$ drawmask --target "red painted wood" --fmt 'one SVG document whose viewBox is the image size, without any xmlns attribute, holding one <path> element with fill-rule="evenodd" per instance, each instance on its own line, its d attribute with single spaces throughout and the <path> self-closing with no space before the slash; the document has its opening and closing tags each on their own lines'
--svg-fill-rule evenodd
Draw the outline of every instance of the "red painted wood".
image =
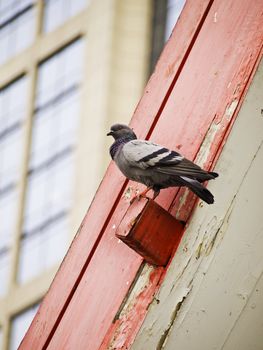
<svg viewBox="0 0 263 350">
<path fill-rule="evenodd" d="M 196 155 L 211 124 L 219 125 L 211 139 L 220 134 L 222 139 L 234 115 L 229 116 L 224 112 L 234 99 L 241 100 L 244 86 L 247 82 L 256 61 L 262 42 L 262 4 L 260 0 L 229 1 L 215 1 L 183 67 L 179 65 L 180 75 L 174 75 L 170 82 L 173 87 L 171 94 L 166 90 L 165 94 L 155 92 L 168 86 L 163 82 L 166 56 L 161 57 L 164 66 L 159 73 L 160 81 L 155 77 L 148 85 L 152 90 L 147 90 L 136 111 L 133 123 L 141 136 L 153 132 L 151 138 L 173 148 L 177 145 L 181 145 L 180 151 L 193 159 Z M 118 224 L 127 208 L 127 202 L 123 199 L 119 200 L 122 192 L 123 179 L 111 165 L 86 218 L 80 234 L 74 242 L 66 259 L 63 264 L 20 349 L 43 349 L 61 311 L 63 315 L 49 344 L 47 349 L 95 349 L 99 348 L 124 297 L 136 274 L 141 261 L 136 254 L 115 239 L 113 226 Z M 165 190 L 160 196 L 159 202 L 166 208 L 170 206 L 175 195 L 175 190 Z M 144 309 L 137 321 L 142 323 L 146 307 L 153 294 L 141 299 Z M 197 22 L 194 26 L 188 27 L 186 37 L 193 38 Z M 210 146 L 211 153 L 205 161 L 207 167 L 215 155 L 215 150 Z M 176 53 L 171 49 L 168 62 L 175 62 Z M 176 31 L 166 49 L 175 44 Z M 161 110 L 161 116 L 157 123 L 155 117 L 159 115 Z M 204 1 L 196 1 L 191 4 L 200 4 Z M 155 100 L 156 95 L 160 97 L 158 104 Z M 128 338 L 131 343 L 134 335 Z M 216 14 L 217 22 L 213 22 Z M 105 200 L 106 196 L 111 200 Z"/>
<path fill-rule="evenodd" d="M 196 43 L 172 92 L 166 104 L 161 117 L 152 135 L 152 139 L 161 143 L 166 138 L 165 145 L 172 147 L 179 143 L 181 149 L 189 158 L 194 159 L 205 136 L 211 135 L 211 143 L 207 144 L 208 157 L 203 159 L 204 165 L 208 168 L 214 158 L 222 148 L 222 143 L 234 120 L 240 104 L 243 100 L 248 81 L 251 80 L 251 75 L 255 70 L 255 65 L 262 56 L 262 37 L 263 33 L 262 2 L 258 1 L 252 1 L 241 2 L 233 1 L 226 3 L 217 1 L 213 6 Z M 131 345 L 135 336 L 134 329 L 134 324 L 129 325 L 126 319 L 121 321 L 127 341 L 125 344 L 127 349 Z M 159 197 L 159 202 L 166 206 L 170 201 L 176 190 L 168 190 Z M 107 335 L 107 339 L 111 339 L 107 344 L 118 344 L 118 339 L 123 339 L 118 326 L 117 331 L 112 331 L 111 336 Z M 191 212 L 193 203 L 187 201 L 180 214 L 186 219 Z M 238 102 L 237 106 L 232 115 L 228 115 L 228 109 L 234 100 Z M 174 215 L 180 206 L 178 198 L 173 209 Z M 150 299 L 145 299 L 145 313 Z M 137 322 L 143 323 L 143 317 Z M 106 343 L 101 349 L 107 349 Z M 177 130 L 173 133 L 168 131 Z"/>
<path fill-rule="evenodd" d="M 123 311 L 116 321 L 112 324 L 99 349 L 99 350 L 110 349 L 118 350 L 129 349 L 130 345 L 133 341 L 134 337 L 139 330 L 142 322 L 145 316 L 145 311 L 151 302 L 161 278 L 164 269 L 160 267 L 151 272 L 150 277 L 148 281 L 144 286 L 144 287 L 129 304 L 126 310 Z"/>
<path fill-rule="evenodd" d="M 152 200 L 142 199 L 140 201 L 136 201 L 131 205 L 129 207 L 116 230 L 116 236 L 136 252 L 143 257 L 145 261 L 156 266 L 166 266 L 176 246 L 178 246 L 181 239 L 184 227 L 181 223 L 172 216 L 169 212 L 165 210 Z"/>
<path fill-rule="evenodd" d="M 45 348 L 66 308 L 74 293 L 83 273 L 90 261 L 121 196 L 125 183 L 125 179 L 112 163 L 108 169 L 91 206 L 87 214 L 82 223 L 77 236 L 74 240 L 69 251 L 60 268 L 35 318 L 19 349 L 32 349 L 36 350 Z M 175 82 L 185 60 L 188 56 L 190 48 L 194 42 L 197 34 L 199 32 L 203 16 L 212 0 L 188 0 L 187 4 L 176 27 L 176 29 L 165 48 L 153 74 L 149 82 L 146 87 L 145 92 L 137 107 L 131 123 L 136 129 L 140 137 L 146 137 L 149 133 L 153 124 L 160 111 L 162 103 L 169 94 L 169 89 Z M 168 70 L 167 71 L 167 67 L 172 67 Z"/>
</svg>

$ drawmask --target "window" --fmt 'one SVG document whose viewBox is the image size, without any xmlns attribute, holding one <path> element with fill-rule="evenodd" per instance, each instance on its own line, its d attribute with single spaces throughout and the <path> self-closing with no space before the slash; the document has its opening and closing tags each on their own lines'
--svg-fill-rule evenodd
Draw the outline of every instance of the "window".
<svg viewBox="0 0 263 350">
<path fill-rule="evenodd" d="M 14 350 L 18 349 L 19 345 L 23 338 L 33 319 L 38 309 L 39 305 L 40 304 L 38 304 L 29 308 L 25 311 L 17 315 L 12 319 L 11 324 L 11 330 L 10 339 L 9 350 Z"/>
<path fill-rule="evenodd" d="M 16 222 L 17 206 L 17 189 L 16 185 L 20 175 L 22 139 L 23 123 L 25 118 L 26 108 L 26 93 L 27 81 L 26 77 L 22 77 L 0 90 L 0 218 L 1 222 L 0 229 L 0 296 L 5 294 L 9 277 L 10 249 L 11 241 Z"/>
<path fill-rule="evenodd" d="M 64 22 L 78 13 L 87 5 L 88 0 L 44 0 L 44 9 L 43 32 L 49 32 L 55 29 L 64 23 Z"/>
<path fill-rule="evenodd" d="M 34 38 L 35 32 L 35 11 L 32 0 L 5 0 L 0 2 L 0 64 L 4 63 L 9 59 L 29 46 L 32 42 Z"/>
<path fill-rule="evenodd" d="M 69 227 L 69 221 L 68 214 L 72 204 L 72 192 L 74 176 L 74 149 L 76 142 L 76 130 L 78 125 L 79 105 L 79 87 L 81 79 L 83 51 L 82 53 L 83 40 L 79 39 L 51 57 L 39 66 L 31 151 L 28 173 L 28 181 L 24 214 L 23 230 L 20 249 L 20 259 L 18 280 L 22 283 L 36 276 L 43 271 L 49 268 L 62 259 L 66 251 Z"/>
</svg>

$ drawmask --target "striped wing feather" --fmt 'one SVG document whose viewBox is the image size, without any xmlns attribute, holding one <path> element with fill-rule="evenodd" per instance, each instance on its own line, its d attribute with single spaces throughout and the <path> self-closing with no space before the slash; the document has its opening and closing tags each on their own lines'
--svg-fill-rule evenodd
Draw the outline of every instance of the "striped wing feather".
<svg viewBox="0 0 263 350">
<path fill-rule="evenodd" d="M 143 169 L 151 168 L 153 170 L 159 173 L 174 176 L 186 176 L 197 179 L 200 181 L 203 181 L 214 178 L 214 173 L 209 173 L 202 169 L 191 161 L 185 158 L 175 151 L 171 151 L 164 147 L 149 141 L 135 140 L 129 142 L 124 146 L 122 151 L 125 158 L 131 166 Z"/>
</svg>

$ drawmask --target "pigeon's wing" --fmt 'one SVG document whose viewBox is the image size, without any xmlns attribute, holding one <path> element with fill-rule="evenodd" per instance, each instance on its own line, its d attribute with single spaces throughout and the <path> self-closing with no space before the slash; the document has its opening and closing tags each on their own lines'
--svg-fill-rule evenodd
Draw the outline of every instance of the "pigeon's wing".
<svg viewBox="0 0 263 350">
<path fill-rule="evenodd" d="M 164 147 L 149 141 L 139 140 L 134 140 L 125 144 L 122 149 L 122 154 L 126 160 L 131 166 L 143 169 L 153 168 L 159 165 L 161 166 L 165 163 L 166 164 L 179 164 L 183 158 L 180 154 L 174 151 L 170 151 L 170 150 Z"/>
<path fill-rule="evenodd" d="M 163 174 L 174 176 L 184 176 L 198 179 L 199 181 L 203 181 L 214 178 L 218 175 L 214 173 L 209 173 L 198 166 L 178 153 L 170 150 L 164 147 L 149 141 L 137 140 L 133 140 L 124 145 L 122 151 L 125 158 L 131 166 L 139 168 L 144 169 L 150 168 L 156 172 Z"/>
<path fill-rule="evenodd" d="M 156 166 L 156 170 L 161 173 L 172 175 L 183 176 L 185 176 L 198 179 L 199 180 L 206 180 L 211 179 L 217 176 L 217 174 L 213 173 L 209 173 L 198 166 L 191 161 L 185 158 L 184 158 L 177 164 L 170 164 L 166 162 L 162 162 Z"/>
</svg>

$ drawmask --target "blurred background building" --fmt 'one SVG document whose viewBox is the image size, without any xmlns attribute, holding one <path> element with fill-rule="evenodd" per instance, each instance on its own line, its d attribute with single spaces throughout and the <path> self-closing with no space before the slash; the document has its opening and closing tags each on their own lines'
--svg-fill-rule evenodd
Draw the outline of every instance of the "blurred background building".
<svg viewBox="0 0 263 350">
<path fill-rule="evenodd" d="M 107 149 L 110 141 L 104 136 L 110 125 L 118 121 L 128 123 L 142 93 L 144 86 L 183 7 L 184 0 L 13 0 L 0 0 L 0 349 L 16 349 L 35 313 L 38 305 L 47 290 L 92 199 L 109 161 Z"/>
</svg>

